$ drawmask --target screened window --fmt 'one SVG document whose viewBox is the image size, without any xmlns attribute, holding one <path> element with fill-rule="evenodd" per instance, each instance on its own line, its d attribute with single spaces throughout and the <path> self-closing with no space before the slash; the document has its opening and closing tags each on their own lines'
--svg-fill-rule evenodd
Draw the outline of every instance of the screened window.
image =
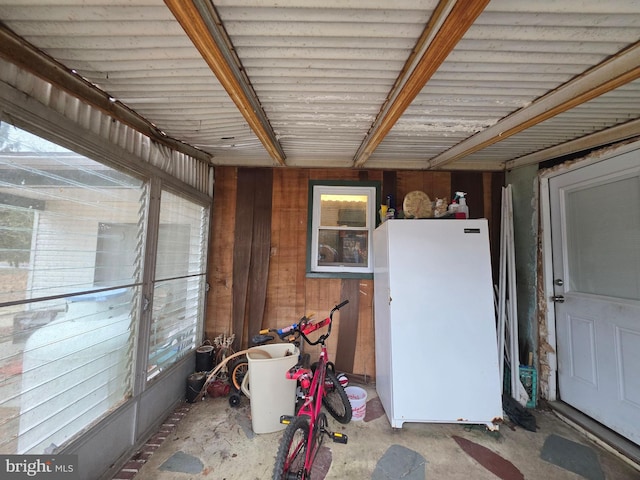
<svg viewBox="0 0 640 480">
<path fill-rule="evenodd" d="M 373 271 L 371 248 L 372 233 L 375 226 L 375 217 L 377 190 L 375 185 L 364 186 L 360 183 L 351 185 L 311 184 L 310 189 L 311 193 L 310 204 L 310 226 L 309 233 L 310 243 L 308 263 L 310 273 L 342 273 L 369 274 Z"/>
<path fill-rule="evenodd" d="M 174 363 L 195 347 L 200 335 L 199 320 L 202 316 L 203 308 L 206 266 L 205 262 L 206 244 L 206 208 L 164 190 L 161 198 L 160 219 L 153 298 L 153 309 L 147 375 L 147 379 L 152 379 L 164 369 Z"/>
<path fill-rule="evenodd" d="M 0 129 L 0 411 L 0 452 L 5 453 L 53 453 L 63 444 L 132 395 L 134 358 L 145 228 L 147 187 L 142 181 L 2 122 Z"/>
</svg>

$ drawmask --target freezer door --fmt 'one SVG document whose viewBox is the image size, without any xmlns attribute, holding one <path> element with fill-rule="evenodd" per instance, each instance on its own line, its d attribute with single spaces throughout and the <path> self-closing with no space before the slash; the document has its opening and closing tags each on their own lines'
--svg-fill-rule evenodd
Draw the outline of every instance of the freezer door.
<svg viewBox="0 0 640 480">
<path fill-rule="evenodd" d="M 406 421 L 476 423 L 492 424 L 502 416 L 501 393 L 499 378 L 495 319 L 487 220 L 393 220 L 388 222 L 388 268 L 390 304 L 389 311 L 389 332 L 393 418 L 397 424 Z"/>
</svg>

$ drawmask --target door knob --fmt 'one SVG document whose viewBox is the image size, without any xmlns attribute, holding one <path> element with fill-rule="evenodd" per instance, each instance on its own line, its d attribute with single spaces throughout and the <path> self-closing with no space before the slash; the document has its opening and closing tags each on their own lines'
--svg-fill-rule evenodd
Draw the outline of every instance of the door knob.
<svg viewBox="0 0 640 480">
<path fill-rule="evenodd" d="M 555 295 L 551 297 L 554 302 L 560 303 L 564 303 L 565 299 L 564 296 L 560 295 Z"/>
<path fill-rule="evenodd" d="M 562 279 L 559 278 L 554 281 L 554 284 L 558 286 L 563 286 L 564 283 Z"/>
</svg>

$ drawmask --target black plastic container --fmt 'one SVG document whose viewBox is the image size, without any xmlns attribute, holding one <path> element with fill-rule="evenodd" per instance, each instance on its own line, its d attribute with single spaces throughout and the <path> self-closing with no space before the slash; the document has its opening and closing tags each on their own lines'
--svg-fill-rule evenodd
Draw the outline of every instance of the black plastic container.
<svg viewBox="0 0 640 480">
<path fill-rule="evenodd" d="M 197 372 L 190 375 L 187 379 L 187 383 L 186 396 L 187 402 L 194 403 L 198 398 L 206 380 L 206 376 L 204 372 Z"/>
<path fill-rule="evenodd" d="M 211 371 L 213 367 L 214 357 L 214 347 L 210 345 L 203 345 L 196 349 L 196 363 L 195 372 L 206 372 Z"/>
</svg>

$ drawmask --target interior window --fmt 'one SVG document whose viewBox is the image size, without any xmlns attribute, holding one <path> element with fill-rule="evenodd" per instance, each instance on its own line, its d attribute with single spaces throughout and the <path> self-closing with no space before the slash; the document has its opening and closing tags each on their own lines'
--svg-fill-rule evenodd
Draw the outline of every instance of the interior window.
<svg viewBox="0 0 640 480">
<path fill-rule="evenodd" d="M 358 181 L 347 184 L 336 185 L 318 184 L 310 184 L 310 227 L 309 232 L 310 244 L 308 261 L 309 273 L 340 274 L 344 273 L 369 274 L 373 272 L 372 253 L 372 234 L 376 224 L 377 185 L 364 185 Z"/>
</svg>

